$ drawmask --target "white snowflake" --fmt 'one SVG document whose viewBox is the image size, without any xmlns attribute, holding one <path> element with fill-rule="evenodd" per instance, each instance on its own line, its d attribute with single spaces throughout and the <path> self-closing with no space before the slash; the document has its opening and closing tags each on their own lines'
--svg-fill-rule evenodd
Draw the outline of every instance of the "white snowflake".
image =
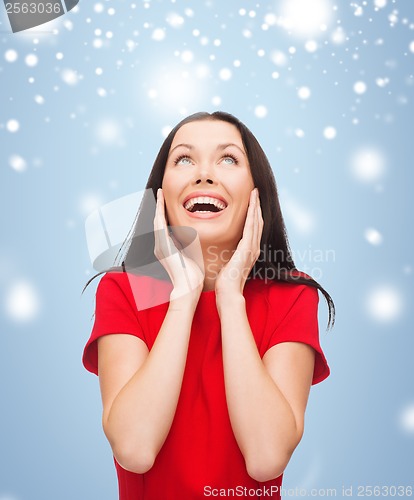
<svg viewBox="0 0 414 500">
<path fill-rule="evenodd" d="M 25 280 L 19 280 L 12 284 L 6 294 L 5 307 L 6 312 L 9 318 L 17 322 L 26 322 L 35 319 L 39 312 L 40 308 L 40 301 L 38 293 L 32 284 Z"/>
<path fill-rule="evenodd" d="M 9 157 L 9 165 L 17 172 L 24 172 L 27 168 L 27 164 L 25 159 L 19 155 L 15 154 Z"/>
<path fill-rule="evenodd" d="M 263 118 L 267 116 L 268 112 L 267 107 L 263 105 L 259 105 L 255 107 L 254 113 L 257 118 Z"/>
<path fill-rule="evenodd" d="M 14 133 L 18 131 L 20 127 L 19 121 L 15 119 L 11 119 L 7 121 L 6 126 L 7 130 L 12 133 Z"/>
<path fill-rule="evenodd" d="M 335 138 L 337 134 L 337 133 L 336 129 L 332 126 L 329 126 L 324 129 L 323 134 L 326 139 L 331 140 Z"/>
<path fill-rule="evenodd" d="M 384 323 L 392 321 L 400 317 L 403 309 L 403 299 L 399 290 L 392 286 L 388 285 L 383 285 L 375 288 L 369 292 L 366 298 L 366 310 L 370 317 L 376 321 Z"/>
<path fill-rule="evenodd" d="M 18 59 L 18 55 L 17 51 L 13 50 L 14 49 L 10 49 L 5 52 L 4 57 L 6 61 L 11 63 L 14 62 Z"/>
</svg>

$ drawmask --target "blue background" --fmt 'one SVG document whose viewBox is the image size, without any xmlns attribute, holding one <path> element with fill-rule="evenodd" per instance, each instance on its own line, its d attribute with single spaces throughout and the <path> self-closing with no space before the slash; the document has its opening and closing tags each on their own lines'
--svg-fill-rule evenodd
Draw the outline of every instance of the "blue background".
<svg viewBox="0 0 414 500">
<path fill-rule="evenodd" d="M 96 282 L 81 296 L 82 286 L 94 272 L 85 239 L 85 218 L 96 208 L 144 188 L 153 161 L 167 130 L 192 111 L 223 109 L 236 115 L 253 131 L 270 159 L 275 175 L 296 266 L 314 276 L 332 295 L 338 312 L 334 330 L 326 334 L 327 306 L 320 296 L 320 341 L 331 368 L 331 377 L 312 388 L 306 415 L 305 433 L 284 474 L 285 498 L 304 498 L 313 489 L 336 488 L 339 498 L 343 487 L 374 486 L 413 486 L 414 440 L 413 327 L 409 311 L 413 294 L 412 185 L 414 58 L 414 3 L 410 0 L 342 2 L 315 0 L 304 25 L 283 23 L 285 1 L 259 2 L 117 1 L 81 2 L 73 11 L 55 21 L 19 34 L 12 34 L 4 9 L 0 6 L 0 112 L 1 228 L 0 266 L 1 334 L 0 363 L 0 500 L 112 500 L 117 498 L 117 483 L 110 447 L 101 429 L 101 405 L 98 378 L 82 368 L 81 354 L 91 330 Z M 326 138 L 325 127 L 334 127 L 336 137 Z M 366 84 L 363 94 L 354 90 L 357 81 Z M 310 90 L 309 99 L 302 98 L 302 86 Z M 298 7 L 300 0 L 288 0 Z"/>
</svg>

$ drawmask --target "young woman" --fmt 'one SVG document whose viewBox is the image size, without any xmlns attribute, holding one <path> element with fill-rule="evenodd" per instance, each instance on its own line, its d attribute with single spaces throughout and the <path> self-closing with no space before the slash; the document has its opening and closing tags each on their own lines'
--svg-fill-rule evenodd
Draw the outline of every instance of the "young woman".
<svg viewBox="0 0 414 500">
<path fill-rule="evenodd" d="M 84 367 L 99 376 L 103 407 L 103 429 L 112 449 L 118 477 L 120 500 L 194 500 L 211 496 L 279 497 L 283 473 L 304 432 L 304 417 L 311 385 L 324 380 L 330 372 L 318 338 L 318 288 L 329 305 L 329 325 L 334 323 L 334 305 L 329 294 L 309 276 L 297 270 L 291 257 L 273 174 L 265 154 L 249 129 L 229 113 L 197 113 L 179 123 L 163 143 L 148 180 L 146 194 L 156 198 L 155 214 L 148 195 L 144 197 L 120 266 L 107 271 L 97 288 L 95 322 L 83 354 Z"/>
</svg>

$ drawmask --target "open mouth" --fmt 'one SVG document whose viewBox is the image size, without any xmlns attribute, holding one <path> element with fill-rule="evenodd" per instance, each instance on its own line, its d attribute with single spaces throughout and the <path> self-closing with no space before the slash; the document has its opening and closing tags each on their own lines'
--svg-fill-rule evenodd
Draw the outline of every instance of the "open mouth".
<svg viewBox="0 0 414 500">
<path fill-rule="evenodd" d="M 214 213 L 223 211 L 227 206 L 224 202 L 211 198 L 207 199 L 203 198 L 194 198 L 196 199 L 191 199 L 184 204 L 184 208 L 188 211 L 192 213 Z"/>
</svg>

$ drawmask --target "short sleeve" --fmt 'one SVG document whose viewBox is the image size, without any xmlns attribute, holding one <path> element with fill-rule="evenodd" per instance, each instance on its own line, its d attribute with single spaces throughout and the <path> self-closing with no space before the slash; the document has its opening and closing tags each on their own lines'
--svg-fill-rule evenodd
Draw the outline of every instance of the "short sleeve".
<svg viewBox="0 0 414 500">
<path fill-rule="evenodd" d="M 319 340 L 318 309 L 319 297 L 317 288 L 303 284 L 303 289 L 301 290 L 283 318 L 273 332 L 270 341 L 268 348 L 283 342 L 300 342 L 305 343 L 313 347 L 315 351 L 315 364 L 312 383 L 314 385 L 322 381 L 328 377 L 331 372 L 324 354 L 321 348 Z"/>
<path fill-rule="evenodd" d="M 131 334 L 139 338 L 145 342 L 145 338 L 137 315 L 137 311 L 134 305 L 133 296 L 129 284 L 128 278 L 126 273 L 107 273 L 100 281 L 96 291 L 95 310 L 95 317 L 91 335 L 84 348 L 82 360 L 84 367 L 91 372 L 98 375 L 98 358 L 97 339 L 107 334 L 122 333 Z"/>
</svg>

